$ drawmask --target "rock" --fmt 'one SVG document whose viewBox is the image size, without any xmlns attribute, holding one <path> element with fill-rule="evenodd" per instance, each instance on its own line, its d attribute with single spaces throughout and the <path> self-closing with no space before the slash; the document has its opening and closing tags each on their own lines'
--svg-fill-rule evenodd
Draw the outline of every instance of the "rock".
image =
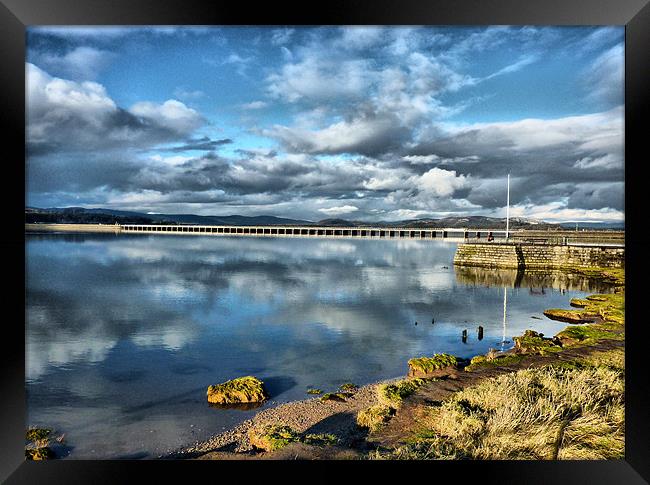
<svg viewBox="0 0 650 485">
<path fill-rule="evenodd" d="M 408 362 L 409 369 L 408 374 L 409 377 L 439 377 L 448 376 L 455 373 L 457 371 L 458 361 L 455 356 L 442 353 L 429 357 L 423 357 L 411 359 Z"/>
<path fill-rule="evenodd" d="M 247 376 L 228 381 L 223 383 L 209 386 L 207 390 L 207 399 L 209 403 L 220 404 L 245 403 L 255 403 L 265 401 L 269 397 L 262 381 L 252 376 Z"/>
<path fill-rule="evenodd" d="M 560 321 L 573 324 L 592 323 L 597 319 L 597 314 L 589 312 L 583 312 L 574 310 L 556 309 L 548 309 L 543 312 L 544 315 L 553 320 Z"/>
<path fill-rule="evenodd" d="M 556 337 L 550 338 L 545 338 L 543 333 L 539 333 L 532 330 L 526 330 L 522 336 L 518 337 L 514 337 L 515 347 L 518 353 L 540 353 L 548 351 L 559 350 L 563 343 Z"/>
<path fill-rule="evenodd" d="M 582 308 L 587 307 L 590 303 L 590 301 L 586 299 L 574 298 L 573 297 L 570 301 L 570 305 L 573 307 Z"/>
</svg>

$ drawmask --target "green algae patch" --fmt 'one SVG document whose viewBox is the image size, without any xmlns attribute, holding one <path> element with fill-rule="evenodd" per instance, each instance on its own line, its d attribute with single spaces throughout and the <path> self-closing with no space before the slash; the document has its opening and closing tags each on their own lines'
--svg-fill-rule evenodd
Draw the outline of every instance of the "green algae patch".
<svg viewBox="0 0 650 485">
<path fill-rule="evenodd" d="M 601 325 L 589 325 L 587 326 L 569 326 L 555 336 L 565 345 L 586 344 L 596 342 L 600 340 L 624 340 L 624 334 L 610 330 Z"/>
<path fill-rule="evenodd" d="M 249 430 L 248 437 L 251 444 L 256 448 L 265 451 L 276 451 L 286 446 L 291 443 L 300 441 L 300 434 L 287 425 L 267 425 L 261 428 L 253 428 Z"/>
<path fill-rule="evenodd" d="M 323 391 L 320 389 L 315 388 L 311 388 L 306 391 L 308 394 L 317 395 L 322 394 Z"/>
<path fill-rule="evenodd" d="M 323 394 L 320 398 L 320 401 L 324 402 L 326 401 L 330 401 L 345 402 L 347 397 L 348 399 L 352 394 L 350 393 L 342 392 L 339 392 L 335 393 L 327 393 Z"/>
<path fill-rule="evenodd" d="M 26 432 L 26 440 L 32 442 L 46 439 L 52 434 L 52 430 L 47 428 L 29 428 Z"/>
<path fill-rule="evenodd" d="M 247 376 L 228 381 L 220 384 L 209 386 L 207 390 L 207 398 L 208 402 L 216 404 L 247 403 L 260 402 L 266 400 L 269 396 L 265 389 L 262 381 L 252 376 Z"/>
<path fill-rule="evenodd" d="M 522 336 L 514 337 L 516 351 L 520 353 L 525 353 L 544 354 L 548 352 L 559 352 L 562 348 L 559 339 L 555 338 L 548 338 L 544 337 L 544 334 L 530 330 L 526 330 Z"/>
<path fill-rule="evenodd" d="M 26 431 L 25 438 L 26 442 L 25 449 L 25 458 L 28 460 L 47 460 L 56 458 L 58 453 L 65 452 L 66 448 L 64 444 L 64 435 L 55 435 L 54 429 L 35 427 L 29 427 Z"/>
<path fill-rule="evenodd" d="M 323 433 L 321 434 L 307 434 L 302 438 L 302 442 L 309 445 L 316 446 L 333 446 L 339 443 L 339 439 L 336 435 L 329 433 Z"/>
<path fill-rule="evenodd" d="M 440 374 L 443 373 L 450 368 L 456 369 L 458 362 L 457 358 L 453 355 L 441 353 L 442 354 L 435 354 L 431 357 L 423 357 L 410 359 L 408 362 L 409 370 L 408 376 L 422 377 Z"/>
<path fill-rule="evenodd" d="M 372 432 L 379 430 L 395 413 L 395 409 L 393 407 L 383 404 L 378 404 L 369 407 L 363 410 L 359 411 L 356 418 L 356 422 L 359 427 L 367 429 Z"/>
<path fill-rule="evenodd" d="M 359 388 L 356 384 L 348 382 L 343 384 L 339 386 L 339 390 L 346 392 L 353 392 L 351 393 L 357 392 Z"/>
<path fill-rule="evenodd" d="M 381 403 L 388 406 L 399 407 L 404 399 L 412 394 L 420 387 L 428 381 L 421 378 L 415 378 L 413 379 L 406 379 L 390 384 L 383 384 L 377 387 L 377 391 L 378 397 Z"/>
<path fill-rule="evenodd" d="M 303 443 L 314 446 L 333 446 L 339 443 L 339 439 L 336 435 L 329 433 L 323 433 L 319 434 L 311 433 L 303 436 L 289 426 L 281 424 L 269 424 L 262 427 L 249 429 L 248 436 L 250 442 L 253 447 L 259 450 L 270 452 L 279 450 L 292 443 Z"/>
</svg>

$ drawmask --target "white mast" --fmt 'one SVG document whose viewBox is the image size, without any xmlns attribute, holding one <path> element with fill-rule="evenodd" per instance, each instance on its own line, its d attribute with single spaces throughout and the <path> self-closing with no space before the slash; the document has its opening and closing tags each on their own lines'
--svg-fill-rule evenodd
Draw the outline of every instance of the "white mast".
<svg viewBox="0 0 650 485">
<path fill-rule="evenodd" d="M 506 339 L 506 323 L 507 301 L 507 287 L 504 286 L 503 312 L 503 329 L 501 345 L 501 349 L 503 352 Z"/>
<path fill-rule="evenodd" d="M 509 234 L 509 194 L 510 178 L 510 174 L 508 174 L 507 179 L 507 203 L 506 224 L 506 240 L 508 240 Z"/>
</svg>

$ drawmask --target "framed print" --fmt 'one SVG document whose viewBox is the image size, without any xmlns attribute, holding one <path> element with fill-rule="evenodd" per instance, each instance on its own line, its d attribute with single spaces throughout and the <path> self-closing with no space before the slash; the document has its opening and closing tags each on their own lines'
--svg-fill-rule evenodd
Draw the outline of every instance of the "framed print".
<svg viewBox="0 0 650 485">
<path fill-rule="evenodd" d="M 7 161 L 5 248 L 10 275 L 5 302 L 15 334 L 5 352 L 3 422 L 7 436 L 1 477 L 11 484 L 51 479 L 84 483 L 104 476 L 119 481 L 144 467 L 151 476 L 198 469 L 210 476 L 253 464 L 265 473 L 327 474 L 330 463 L 347 473 L 410 467 L 420 473 L 447 472 L 502 482 L 644 483 L 648 476 L 647 376 L 643 369 L 644 326 L 637 324 L 642 255 L 641 132 L 647 105 L 649 7 L 643 1 L 546 3 L 490 2 L 329 2 L 308 13 L 280 4 L 259 7 L 198 2 L 54 2 L 5 0 L 1 7 L 5 143 L 15 149 Z"/>
</svg>

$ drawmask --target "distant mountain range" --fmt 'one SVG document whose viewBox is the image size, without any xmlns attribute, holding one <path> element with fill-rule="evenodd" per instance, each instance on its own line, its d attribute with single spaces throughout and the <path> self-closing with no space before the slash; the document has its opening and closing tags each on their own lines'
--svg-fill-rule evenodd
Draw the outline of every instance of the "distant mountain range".
<svg viewBox="0 0 650 485">
<path fill-rule="evenodd" d="M 427 218 L 406 220 L 369 222 L 365 221 L 338 219 L 326 219 L 318 221 L 297 220 L 272 216 L 243 216 L 239 215 L 221 216 L 204 216 L 192 214 L 155 214 L 98 208 L 90 209 L 79 207 L 55 208 L 44 208 L 26 207 L 25 212 L 26 223 L 54 223 L 153 224 L 187 224 L 244 226 L 253 225 L 296 225 L 305 226 L 310 225 L 348 227 L 366 226 L 406 227 L 449 228 L 506 229 L 506 219 L 481 216 L 449 217 L 438 219 Z M 576 228 L 576 223 L 555 224 L 533 219 L 519 218 L 510 218 L 510 229 L 527 229 L 550 230 L 572 229 Z M 579 229 L 624 229 L 624 223 L 578 223 Z"/>
</svg>

